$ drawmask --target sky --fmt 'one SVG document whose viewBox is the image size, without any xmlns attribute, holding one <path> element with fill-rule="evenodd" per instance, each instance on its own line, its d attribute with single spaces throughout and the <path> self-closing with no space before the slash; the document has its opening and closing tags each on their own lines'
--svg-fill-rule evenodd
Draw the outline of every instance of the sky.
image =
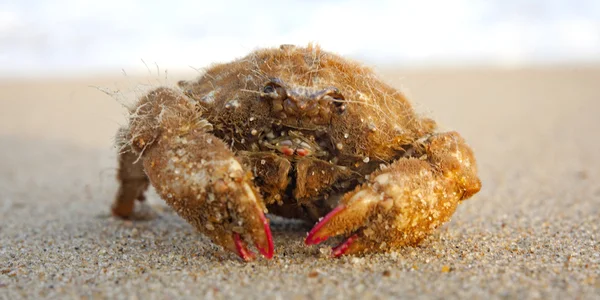
<svg viewBox="0 0 600 300">
<path fill-rule="evenodd" d="M 19 75 L 73 72 L 113 72 L 146 70 L 145 63 L 174 69 L 199 68 L 214 62 L 227 61 L 244 55 L 256 48 L 292 44 L 304 45 L 310 42 L 318 43 L 327 50 L 375 64 L 424 65 L 466 65 L 478 64 L 508 66 L 536 63 L 577 62 L 600 62 L 600 0 L 419 0 L 394 0 L 354 1 L 331 0 L 253 1 L 234 0 L 230 1 L 177 0 L 156 4 L 142 0 L 0 0 L 0 75 L 13 74 Z"/>
</svg>

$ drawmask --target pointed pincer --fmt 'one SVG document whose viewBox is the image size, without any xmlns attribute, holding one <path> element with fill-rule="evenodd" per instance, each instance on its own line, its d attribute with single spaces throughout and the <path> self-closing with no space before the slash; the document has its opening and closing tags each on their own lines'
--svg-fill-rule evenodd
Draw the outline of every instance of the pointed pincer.
<svg viewBox="0 0 600 300">
<path fill-rule="evenodd" d="M 260 196 L 247 182 L 242 182 L 242 194 L 239 203 L 234 205 L 235 215 L 241 223 L 243 228 L 243 234 L 234 233 L 241 242 L 236 242 L 236 248 L 240 257 L 244 258 L 246 250 L 245 245 L 241 240 L 241 236 L 245 236 L 247 241 L 252 241 L 258 250 L 265 258 L 270 259 L 273 257 L 274 251 L 273 239 L 269 223 L 261 206 L 257 200 Z M 234 235 L 234 240 L 236 239 Z"/>
<path fill-rule="evenodd" d="M 318 244 L 334 236 L 351 234 L 364 227 L 372 214 L 377 201 L 377 194 L 369 189 L 364 190 L 356 190 L 346 195 L 342 201 L 342 203 L 335 208 L 316 224 L 310 232 L 305 240 L 305 244 L 310 245 Z"/>
</svg>

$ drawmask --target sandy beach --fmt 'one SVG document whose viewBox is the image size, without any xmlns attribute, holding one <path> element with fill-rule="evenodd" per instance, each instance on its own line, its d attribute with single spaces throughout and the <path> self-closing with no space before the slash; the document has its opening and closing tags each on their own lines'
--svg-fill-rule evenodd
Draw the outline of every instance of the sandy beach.
<svg viewBox="0 0 600 300">
<path fill-rule="evenodd" d="M 287 299 L 455 298 L 466 299 L 526 298 L 555 299 L 600 299 L 600 74 L 600 67 L 560 67 L 513 69 L 380 69 L 383 79 L 407 93 L 418 111 L 437 120 L 443 129 L 459 131 L 476 152 L 483 187 L 480 193 L 462 203 L 451 221 L 417 247 L 405 247 L 393 253 L 331 259 L 326 254 L 335 241 L 307 248 L 303 243 L 307 228 L 297 223 L 273 220 L 276 253 L 274 259 L 244 263 L 211 243 L 168 208 L 154 192 L 150 192 L 148 205 L 142 208 L 146 220 L 125 221 L 112 217 L 108 211 L 116 190 L 116 151 L 112 146 L 115 130 L 125 122 L 125 110 L 119 102 L 130 102 L 148 88 L 196 76 L 192 73 L 141 77 L 123 76 L 38 79 L 1 79 L 0 88 L 0 299 L 83 298 L 150 299 L 218 298 Z"/>
</svg>

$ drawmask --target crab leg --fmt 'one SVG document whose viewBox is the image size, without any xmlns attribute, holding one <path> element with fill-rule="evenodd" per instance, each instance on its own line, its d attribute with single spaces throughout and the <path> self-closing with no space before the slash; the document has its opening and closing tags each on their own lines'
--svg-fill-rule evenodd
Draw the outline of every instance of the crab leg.
<svg viewBox="0 0 600 300">
<path fill-rule="evenodd" d="M 119 183 L 119 188 L 111 208 L 113 215 L 123 218 L 127 218 L 131 216 L 133 212 L 136 200 L 141 201 L 145 200 L 144 192 L 148 189 L 149 181 L 144 171 L 143 166 L 141 161 L 137 161 L 138 155 L 125 147 L 124 135 L 127 130 L 122 128 L 117 135 L 117 145 L 119 148 L 118 158 L 119 164 L 117 176 Z"/>
</svg>

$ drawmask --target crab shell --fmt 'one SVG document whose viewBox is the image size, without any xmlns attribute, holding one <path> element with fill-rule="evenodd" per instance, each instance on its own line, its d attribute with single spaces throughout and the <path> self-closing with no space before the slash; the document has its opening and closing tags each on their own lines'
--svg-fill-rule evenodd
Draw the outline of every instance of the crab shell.
<svg viewBox="0 0 600 300">
<path fill-rule="evenodd" d="M 212 133 L 229 145 L 242 163 L 252 171 L 270 212 L 287 217 L 303 218 L 315 221 L 335 207 L 341 195 L 365 181 L 365 177 L 384 164 L 388 164 L 401 157 L 416 154 L 415 142 L 433 132 L 437 126 L 433 120 L 418 116 L 402 93 L 379 80 L 372 70 L 334 54 L 322 50 L 317 46 L 299 47 L 284 45 L 279 48 L 263 49 L 235 61 L 211 66 L 197 81 L 180 81 L 179 86 L 187 96 L 197 101 L 201 107 L 199 114 L 213 126 Z"/>
</svg>

